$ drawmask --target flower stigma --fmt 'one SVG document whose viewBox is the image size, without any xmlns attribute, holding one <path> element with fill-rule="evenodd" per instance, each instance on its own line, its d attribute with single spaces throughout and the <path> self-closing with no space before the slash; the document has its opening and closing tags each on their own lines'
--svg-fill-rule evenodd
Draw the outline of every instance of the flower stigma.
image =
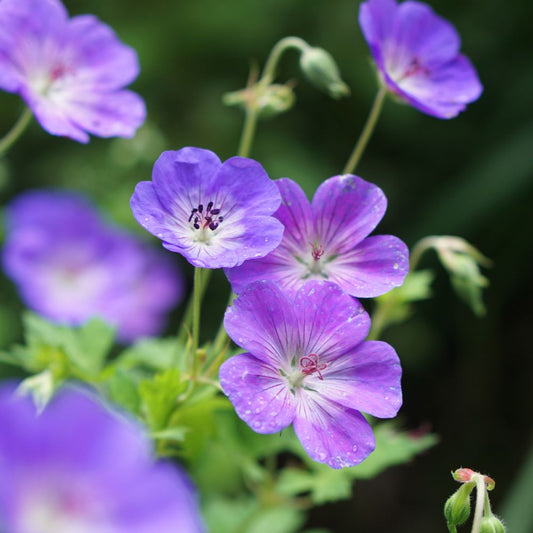
<svg viewBox="0 0 533 533">
<path fill-rule="evenodd" d="M 305 356 L 301 356 L 299 359 L 299 365 L 296 367 L 292 367 L 291 372 L 286 373 L 280 370 L 281 375 L 285 377 L 293 390 L 302 387 L 305 377 L 316 373 L 319 379 L 323 381 L 322 371 L 326 369 L 328 365 L 327 363 L 320 363 L 319 356 L 316 354 L 312 353 Z"/>
</svg>

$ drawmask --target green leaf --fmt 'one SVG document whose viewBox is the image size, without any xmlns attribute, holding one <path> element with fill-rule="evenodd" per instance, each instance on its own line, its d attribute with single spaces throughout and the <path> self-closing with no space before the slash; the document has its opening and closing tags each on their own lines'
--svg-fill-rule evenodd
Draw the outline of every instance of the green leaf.
<svg viewBox="0 0 533 533">
<path fill-rule="evenodd" d="M 114 367 L 113 371 L 110 372 L 103 381 L 102 386 L 111 401 L 125 409 L 137 415 L 140 415 L 141 398 L 139 393 L 137 380 L 127 371 L 119 367 Z"/>
<path fill-rule="evenodd" d="M 271 508 L 263 509 L 255 513 L 247 523 L 247 533 L 292 533 L 297 532 L 304 521 L 304 516 L 302 512 L 288 506 L 280 506 Z"/>
<path fill-rule="evenodd" d="M 380 473 L 388 467 L 405 463 L 409 461 L 416 455 L 435 445 L 439 441 L 436 435 L 428 433 L 421 435 L 414 435 L 407 431 L 398 431 L 396 422 L 382 422 L 373 427 L 376 440 L 376 448 L 368 458 L 359 465 L 345 469 L 353 479 L 369 479 L 374 477 Z"/>
<path fill-rule="evenodd" d="M 437 443 L 437 436 L 430 434 L 419 436 L 414 436 L 408 432 L 397 431 L 395 422 L 378 423 L 373 427 L 376 440 L 376 449 L 359 465 L 337 470 L 311 460 L 301 446 L 297 453 L 309 470 L 297 469 L 287 469 L 281 472 L 276 489 L 282 494 L 293 497 L 307 493 L 315 505 L 348 498 L 352 495 L 352 484 L 354 479 L 369 479 L 374 477 L 390 466 L 404 463 L 410 460 L 417 454 Z"/>
<path fill-rule="evenodd" d="M 240 531 L 246 531 L 242 526 L 258 504 L 251 498 L 231 499 L 225 499 L 218 497 L 217 498 L 209 499 L 205 504 L 203 508 L 203 515 L 206 522 L 208 531 L 216 533 L 234 533 Z"/>
<path fill-rule="evenodd" d="M 313 467 L 311 471 L 306 471 L 293 469 L 289 469 L 282 471 L 277 486 L 278 490 L 283 494 L 294 496 L 299 494 L 308 493 L 313 503 L 318 505 L 330 502 L 349 498 L 352 493 L 352 483 L 350 478 L 345 471 L 332 469 L 328 466 L 316 463 Z"/>
<path fill-rule="evenodd" d="M 25 332 L 26 346 L 24 350 L 18 352 L 26 369 L 35 372 L 48 368 L 57 377 L 65 378 L 69 376 L 91 378 L 96 377 L 103 365 L 106 357 L 113 344 L 114 338 L 114 329 L 104 322 L 98 319 L 92 319 L 79 328 L 70 327 L 54 324 L 32 313 L 26 313 L 23 317 Z M 79 373 L 86 375 L 81 377 Z"/>
<path fill-rule="evenodd" d="M 152 438 L 157 439 L 167 440 L 171 440 L 179 442 L 183 442 L 187 433 L 189 429 L 185 427 L 169 427 L 169 428 L 155 432 L 151 434 Z"/>
<path fill-rule="evenodd" d="M 155 432 L 166 428 L 169 420 L 170 416 L 176 407 L 178 396 L 186 389 L 186 384 L 182 382 L 179 369 L 174 368 L 156 374 L 151 380 L 143 380 L 139 385 L 139 392 L 141 399 L 141 411 L 151 431 Z"/>
<path fill-rule="evenodd" d="M 232 409 L 231 404 L 227 398 L 216 395 L 217 391 L 209 387 L 204 388 L 209 392 L 209 396 L 203 395 L 201 401 L 195 401 L 195 403 L 187 403 L 180 405 L 172 417 L 172 426 L 186 427 L 188 430 L 181 448 L 181 455 L 190 460 L 194 460 L 202 454 L 206 446 L 210 441 L 215 433 L 216 424 L 216 420 L 223 411 L 228 411 Z"/>
<path fill-rule="evenodd" d="M 233 533 L 237 532 L 254 533 L 296 533 L 305 520 L 302 512 L 287 505 L 283 505 L 268 507 L 261 507 L 257 501 L 251 498 L 229 499 L 219 498 L 209 499 L 204 507 L 203 514 L 207 522 L 208 530 L 218 533 Z"/>
<path fill-rule="evenodd" d="M 87 372 L 95 375 L 100 372 L 105 362 L 106 358 L 114 344 L 116 329 L 98 318 L 93 318 L 87 322 L 77 330 L 69 330 L 75 333 L 76 341 L 73 346 L 73 352 L 70 356 L 81 368 L 85 368 Z"/>
<path fill-rule="evenodd" d="M 117 361 L 118 364 L 123 367 L 137 367 L 139 366 L 157 370 L 165 370 L 171 368 L 177 368 L 184 371 L 186 364 L 186 353 L 185 346 L 179 343 L 176 338 L 168 338 L 166 339 L 143 339 L 133 345 L 122 352 Z"/>
<path fill-rule="evenodd" d="M 412 303 L 422 300 L 430 298 L 432 294 L 431 285 L 434 279 L 434 273 L 430 270 L 420 270 L 409 273 L 405 279 L 403 285 L 375 299 L 377 304 L 376 314 L 383 311 L 387 318 L 387 325 L 404 322 L 412 313 Z"/>
</svg>

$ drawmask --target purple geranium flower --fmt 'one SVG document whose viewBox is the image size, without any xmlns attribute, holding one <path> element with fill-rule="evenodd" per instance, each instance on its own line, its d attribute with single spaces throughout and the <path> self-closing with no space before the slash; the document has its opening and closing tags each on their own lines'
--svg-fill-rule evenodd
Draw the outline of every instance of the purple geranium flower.
<svg viewBox="0 0 533 533">
<path fill-rule="evenodd" d="M 6 273 L 18 286 L 23 300 L 30 308 L 52 320 L 74 325 L 80 324 L 93 316 L 99 316 L 117 327 L 119 339 L 129 341 L 140 337 L 159 333 L 163 326 L 166 313 L 178 302 L 182 294 L 182 278 L 170 257 L 148 247 L 129 234 L 104 224 L 93 207 L 78 195 L 57 191 L 31 191 L 17 197 L 7 209 L 7 235 L 3 253 L 3 266 Z"/>
<path fill-rule="evenodd" d="M 176 465 L 153 461 L 149 441 L 141 428 L 132 422 L 109 411 L 101 404 L 86 394 L 72 389 L 62 390 L 41 415 L 37 415 L 33 402 L 14 393 L 12 386 L 3 384 L 0 388 L 0 511 L 0 527 L 2 531 L 14 533 L 151 533 L 199 533 L 204 531 L 194 490 L 189 480 Z"/>
<path fill-rule="evenodd" d="M 113 30 L 90 14 L 70 18 L 60 0 L 0 0 L 0 89 L 21 95 L 43 128 L 53 135 L 67 136 L 80 142 L 88 142 L 88 133 L 103 137 L 131 137 L 144 121 L 146 113 L 144 103 L 138 95 L 122 88 L 137 78 L 139 67 L 135 51 L 118 40 Z"/>
<path fill-rule="evenodd" d="M 465 109 L 467 104 L 476 100 L 482 94 L 482 88 L 476 72 L 469 59 L 459 53 L 460 45 L 460 38 L 454 27 L 448 22 L 434 13 L 430 6 L 420 2 L 406 1 L 399 5 L 393 0 L 368 0 L 360 5 L 359 20 L 364 35 L 368 43 L 382 82 L 390 91 L 422 112 L 441 118 L 452 118 Z"/>
<path fill-rule="evenodd" d="M 405 244 L 396 237 L 387 235 L 367 237 L 380 221 L 386 210 L 386 198 L 380 188 L 354 175 L 345 175 L 329 178 L 317 189 L 311 205 L 300 187 L 294 182 L 285 178 L 276 181 L 282 196 L 282 205 L 274 215 L 286 226 L 283 239 L 279 247 L 262 259 L 246 261 L 241 267 L 225 270 L 235 292 L 239 293 L 250 283 L 256 280 L 271 279 L 287 289 L 298 289 L 308 280 L 328 280 L 336 283 L 351 295 L 358 297 L 375 297 L 401 285 L 408 271 L 408 250 Z"/>
<path fill-rule="evenodd" d="M 276 433 L 293 423 L 296 434 L 311 458 L 335 468 L 355 465 L 364 460 L 374 449 L 375 441 L 371 428 L 360 411 L 382 418 L 394 417 L 402 403 L 400 383 L 401 370 L 398 358 L 392 347 L 381 341 L 365 341 L 371 321 L 359 302 L 342 291 L 337 285 L 327 282 L 308 282 L 292 298 L 270 281 L 252 283 L 226 312 L 224 324 L 229 336 L 240 346 L 249 352 L 232 357 L 220 367 L 220 384 L 240 416 L 257 433 Z"/>
<path fill-rule="evenodd" d="M 252 159 L 240 157 L 233 157 L 222 163 L 212 151 L 198 148 L 188 147 L 180 150 L 163 152 L 154 165 L 151 182 L 143 181 L 137 185 L 131 200 L 132 211 L 139 224 L 163 241 L 163 246 L 169 250 L 180 253 L 194 266 L 206 268 L 234 267 L 251 258 L 263 257 L 280 243 L 284 227 L 272 215 L 280 205 L 280 195 L 276 186 L 268 177 L 261 165 Z"/>
</svg>

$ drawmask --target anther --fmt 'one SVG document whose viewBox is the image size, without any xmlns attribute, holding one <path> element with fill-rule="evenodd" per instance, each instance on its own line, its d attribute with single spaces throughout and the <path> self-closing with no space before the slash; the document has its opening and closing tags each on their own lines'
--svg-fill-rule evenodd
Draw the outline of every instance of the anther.
<svg viewBox="0 0 533 533">
<path fill-rule="evenodd" d="M 220 208 L 213 209 L 214 201 L 207 202 L 205 213 L 204 210 L 204 204 L 199 204 L 197 208 L 192 208 L 188 221 L 190 223 L 191 221 L 193 226 L 196 230 L 209 228 L 213 231 L 217 229 L 223 220 L 223 216 L 218 216 L 220 212 Z"/>
</svg>

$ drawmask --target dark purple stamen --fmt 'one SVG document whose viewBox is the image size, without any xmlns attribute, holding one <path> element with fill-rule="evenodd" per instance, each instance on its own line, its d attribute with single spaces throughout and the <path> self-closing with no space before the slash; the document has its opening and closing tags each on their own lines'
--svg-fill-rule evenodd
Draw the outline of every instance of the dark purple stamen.
<svg viewBox="0 0 533 533">
<path fill-rule="evenodd" d="M 208 228 L 213 231 L 217 229 L 223 220 L 223 216 L 217 216 L 220 212 L 220 208 L 213 209 L 214 202 L 210 201 L 207 206 L 204 214 L 204 204 L 199 204 L 197 208 L 192 208 L 188 221 L 193 223 L 193 227 L 198 230 Z"/>
</svg>

